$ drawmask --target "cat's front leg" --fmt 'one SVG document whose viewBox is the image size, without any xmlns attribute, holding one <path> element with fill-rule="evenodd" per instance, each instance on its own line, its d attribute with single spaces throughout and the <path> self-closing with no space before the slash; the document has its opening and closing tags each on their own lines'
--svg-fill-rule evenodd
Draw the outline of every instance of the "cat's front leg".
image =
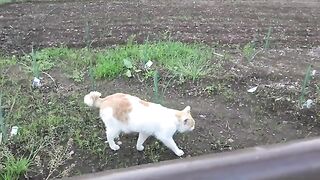
<svg viewBox="0 0 320 180">
<path fill-rule="evenodd" d="M 107 133 L 107 138 L 110 148 L 115 151 L 121 148 L 120 147 L 120 146 L 115 143 L 114 139 L 119 136 L 120 131 L 118 130 L 111 129 L 107 129 L 106 135 Z"/>
<path fill-rule="evenodd" d="M 143 144 L 145 141 L 149 136 L 148 134 L 143 133 L 139 133 L 139 136 L 137 142 L 136 147 L 138 151 L 142 151 L 144 148 Z"/>
<path fill-rule="evenodd" d="M 178 156 L 180 156 L 184 155 L 184 152 L 180 149 L 178 147 L 172 137 L 163 137 L 159 136 L 161 137 L 156 137 L 160 140 L 169 148 Z"/>
</svg>

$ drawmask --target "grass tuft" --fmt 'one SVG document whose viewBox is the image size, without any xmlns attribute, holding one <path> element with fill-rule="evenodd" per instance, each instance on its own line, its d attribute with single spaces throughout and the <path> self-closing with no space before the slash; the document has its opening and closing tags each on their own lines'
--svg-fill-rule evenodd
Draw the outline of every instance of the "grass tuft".
<svg viewBox="0 0 320 180">
<path fill-rule="evenodd" d="M 303 107 L 302 106 L 306 100 L 305 99 L 306 93 L 307 95 L 307 89 L 309 88 L 307 88 L 310 82 L 312 76 L 311 75 L 311 65 L 309 65 L 306 71 L 305 77 L 301 88 L 301 92 L 299 100 L 299 107 Z"/>
<path fill-rule="evenodd" d="M 100 53 L 97 56 L 97 62 L 98 64 L 95 69 L 95 76 L 101 78 L 113 78 L 122 73 L 124 69 L 124 65 L 121 58 L 126 56 L 122 53 L 117 54 L 115 49 L 115 52 L 111 52 L 110 54 Z"/>
<path fill-rule="evenodd" d="M 214 57 L 211 48 L 201 44 L 187 44 L 179 42 L 165 41 L 156 42 L 152 43 L 148 42 L 144 44 L 134 44 L 130 41 L 127 45 L 121 46 L 114 49 L 110 49 L 98 55 L 97 61 L 97 65 L 95 70 L 95 74 L 97 78 L 114 77 L 123 73 L 126 68 L 124 61 L 126 59 L 130 59 L 132 63 L 139 64 L 143 64 L 150 60 L 157 62 L 164 68 L 170 71 L 171 73 L 195 80 L 208 74 L 213 70 L 210 67 L 210 60 Z"/>
<path fill-rule="evenodd" d="M 17 158 L 6 148 L 4 147 L 0 147 L 1 152 L 0 157 L 1 160 L 0 165 L 2 168 L 0 172 L 0 178 L 3 179 L 7 180 L 16 179 L 20 179 L 21 176 L 29 170 L 30 164 L 30 160 L 26 158 L 23 157 Z"/>
<path fill-rule="evenodd" d="M 6 142 L 7 138 L 6 126 L 5 125 L 5 120 L 2 109 L 2 94 L 0 91 L 0 144 L 2 144 L 2 142 Z"/>
<path fill-rule="evenodd" d="M 32 66 L 31 70 L 33 74 L 34 77 L 39 78 L 40 74 L 40 69 L 39 65 L 37 61 L 36 52 L 35 53 L 33 46 L 32 49 L 31 56 L 32 62 Z"/>
<path fill-rule="evenodd" d="M 242 51 L 244 56 L 247 61 L 252 61 L 256 52 L 256 50 L 255 43 L 250 42 L 248 43 L 244 46 Z"/>
<path fill-rule="evenodd" d="M 270 47 L 270 38 L 272 31 L 272 27 L 269 27 L 268 30 L 267 34 L 265 38 L 264 50 L 265 49 L 269 49 Z"/>
<path fill-rule="evenodd" d="M 157 103 L 161 103 L 161 99 L 159 91 L 159 75 L 158 71 L 155 71 L 153 78 L 154 90 L 153 88 L 154 96 L 154 101 Z"/>
</svg>

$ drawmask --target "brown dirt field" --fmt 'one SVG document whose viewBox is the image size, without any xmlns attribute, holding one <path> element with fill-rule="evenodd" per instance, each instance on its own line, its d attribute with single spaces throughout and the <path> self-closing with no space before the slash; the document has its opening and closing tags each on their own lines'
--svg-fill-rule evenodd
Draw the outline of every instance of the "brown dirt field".
<svg viewBox="0 0 320 180">
<path fill-rule="evenodd" d="M 0 52 L 7 54 L 19 54 L 30 51 L 32 42 L 37 48 L 65 45 L 72 47 L 85 47 L 84 34 L 86 21 L 89 20 L 94 47 L 114 46 L 125 43 L 130 35 L 136 34 L 139 43 L 147 39 L 154 40 L 162 38 L 167 31 L 174 40 L 186 42 L 201 42 L 216 47 L 222 52 L 227 52 L 231 54 L 231 60 L 225 66 L 225 74 L 220 77 L 207 78 L 194 83 L 189 82 L 169 88 L 164 98 L 164 104 L 169 107 L 182 109 L 186 105 L 191 105 L 193 115 L 196 120 L 196 129 L 191 133 L 184 135 L 176 135 L 177 143 L 185 152 L 189 156 L 196 156 L 204 154 L 225 151 L 266 144 L 284 142 L 289 140 L 315 136 L 319 135 L 320 130 L 318 109 L 318 103 L 311 109 L 299 111 L 296 107 L 302 82 L 308 64 L 312 65 L 314 70 L 320 70 L 320 2 L 308 0 L 302 2 L 295 0 L 250 1 L 216 0 L 201 1 L 181 0 L 164 0 L 160 2 L 155 0 L 125 0 L 95 1 L 56 1 L 34 2 L 0 5 Z M 82 150 L 76 151 L 73 162 L 78 170 L 72 174 L 94 172 L 114 168 L 124 167 L 153 162 L 144 153 L 140 153 L 135 150 L 135 137 L 131 135 L 121 136 L 122 148 L 116 153 L 107 148 L 107 160 L 96 157 L 90 157 Z M 135 79 L 130 80 L 119 78 L 113 80 L 98 81 L 98 89 L 105 95 L 120 91 L 146 98 L 151 100 L 152 88 L 147 84 L 143 84 Z M 257 55 L 254 61 L 247 63 L 242 57 L 239 47 L 254 39 L 258 45 L 263 45 L 263 39 L 267 32 L 269 27 L 273 29 L 271 37 L 271 49 Z M 61 87 L 85 93 L 88 88 L 84 85 L 79 86 L 69 81 L 57 73 L 51 72 Z M 222 93 L 212 94 L 204 89 L 209 85 L 223 83 L 231 90 L 232 94 Z M 177 158 L 172 152 L 164 148 L 157 160 L 165 160 Z M 246 91 L 255 85 L 259 85 L 257 92 L 251 94 Z M 319 82 L 319 75 L 315 74 L 314 82 Z M 150 142 L 155 140 L 150 138 L 146 143 Z M 105 138 L 103 133 L 101 139 Z"/>
<path fill-rule="evenodd" d="M 95 46 L 115 45 L 126 42 L 129 35 L 136 34 L 141 41 L 147 38 L 156 39 L 166 31 L 170 32 L 173 38 L 182 41 L 198 41 L 210 44 L 232 44 L 236 45 L 246 43 L 254 38 L 261 39 L 266 34 L 268 27 L 273 27 L 272 39 L 276 48 L 296 47 L 305 48 L 318 46 L 320 42 L 319 28 L 319 3 L 315 1 L 267 1 L 199 1 L 195 2 L 190 0 L 176 1 L 159 1 L 146 0 L 140 1 L 134 0 L 132 1 L 93 1 L 89 3 L 84 1 L 35 2 L 16 4 L 2 5 L 0 18 L 1 26 L 1 50 L 8 53 L 24 51 L 28 51 L 32 43 L 40 47 L 44 47 L 63 44 L 76 47 L 84 45 L 83 40 L 86 21 L 89 20 L 93 29 L 91 33 Z"/>
</svg>

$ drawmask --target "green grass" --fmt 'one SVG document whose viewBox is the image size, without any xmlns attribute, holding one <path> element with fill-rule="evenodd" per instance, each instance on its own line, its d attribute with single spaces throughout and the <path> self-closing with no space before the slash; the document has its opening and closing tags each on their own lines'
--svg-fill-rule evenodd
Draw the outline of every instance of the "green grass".
<svg viewBox="0 0 320 180">
<path fill-rule="evenodd" d="M 10 138 L 10 140 L 1 144 L 1 147 L 15 147 L 10 149 L 11 153 L 17 152 L 18 156 L 14 154 L 14 162 L 11 158 L 6 164 L 10 164 L 11 169 L 16 172 L 24 166 L 21 165 L 31 165 L 27 167 L 33 172 L 40 173 L 41 169 L 47 172 L 51 172 L 50 178 L 59 177 L 63 177 L 62 172 L 58 169 L 62 166 L 70 169 L 72 164 L 67 164 L 69 157 L 69 153 L 73 147 L 79 148 L 92 155 L 100 157 L 100 159 L 104 159 L 106 145 L 101 139 L 104 135 L 104 129 L 100 121 L 97 121 L 94 113 L 88 113 L 88 109 L 83 105 L 82 98 L 82 94 L 78 92 L 74 94 L 66 96 L 63 93 L 43 92 L 25 87 L 25 85 L 10 79 L 8 76 L 1 76 L 0 79 L 1 90 L 3 94 L 2 103 L 7 110 L 3 118 L 7 119 L 6 123 L 6 127 L 18 126 L 19 130 L 17 135 Z M 20 173 L 9 173 L 1 171 L 2 178 L 13 179 Z M 35 156 L 39 156 L 40 159 L 44 159 L 51 162 L 51 167 L 41 161 L 41 165 L 36 165 Z M 25 158 L 20 159 L 20 155 L 25 155 L 31 164 L 25 162 Z M 66 146 L 70 140 L 73 142 L 70 146 Z M 4 161 L 1 159 L 2 168 Z M 45 146 L 45 148 L 38 148 Z"/>
<path fill-rule="evenodd" d="M 96 67 L 94 71 L 95 75 L 95 77 L 104 78 L 113 78 L 119 75 L 123 72 L 125 68 L 124 69 L 123 59 L 126 58 L 126 53 L 125 56 L 123 52 L 115 53 L 117 52 L 111 52 L 109 53 L 99 53 L 97 56 L 97 61 L 98 65 Z"/>
<path fill-rule="evenodd" d="M 162 42 L 156 42 L 152 43 L 138 44 L 129 43 L 126 45 L 107 50 L 98 55 L 97 59 L 97 63 L 95 71 L 96 77 L 101 78 L 110 77 L 114 77 L 124 72 L 126 68 L 123 60 L 127 59 L 136 64 L 144 64 L 149 60 L 153 61 L 157 63 L 174 74 L 195 80 L 196 79 L 202 77 L 211 73 L 213 69 L 210 66 L 210 61 L 213 57 L 213 53 L 210 47 L 200 44 L 187 44 L 179 42 L 166 41 Z"/>
<path fill-rule="evenodd" d="M 0 67 L 4 67 L 4 68 L 9 66 L 14 65 L 17 63 L 17 57 L 15 56 L 7 57 L 9 56 L 4 56 L 0 54 Z"/>
<path fill-rule="evenodd" d="M 18 97 L 19 101 L 15 102 L 21 105 L 17 108 L 18 114 L 13 114 L 11 118 L 17 123 L 14 124 L 20 127 L 19 134 L 15 139 L 17 143 L 28 143 L 32 137 L 33 141 L 41 142 L 44 137 L 59 137 L 59 143 L 63 143 L 72 138 L 76 139 L 75 143 L 85 149 L 92 150 L 92 152 L 97 154 L 102 153 L 102 149 L 104 149 L 104 144 L 98 140 L 99 135 L 101 135 L 101 131 L 96 131 L 95 128 L 90 130 L 90 127 L 96 126 L 96 124 L 93 117 L 89 117 L 86 113 L 85 107 L 81 106 L 79 108 L 78 104 L 82 104 L 81 99 L 77 95 L 68 97 L 65 100 L 62 107 L 61 104 L 61 95 L 50 94 L 48 98 L 44 99 L 41 97 L 44 95 L 37 92 L 29 92 L 29 96 L 24 98 L 22 94 Z M 82 146 L 83 142 L 81 141 L 87 141 L 91 143 L 86 146 Z M 28 107 L 27 102 L 29 102 L 33 100 L 33 105 Z M 83 111 L 75 116 L 76 111 Z M 93 121 L 85 121 L 86 118 Z M 96 132 L 92 134 L 86 134 L 92 132 L 90 131 Z M 23 116 L 23 120 L 19 120 Z M 18 119 L 19 121 L 15 121 L 14 119 Z M 79 134 L 82 136 L 78 136 L 77 133 Z M 93 144 L 97 143 L 97 145 Z"/>
<path fill-rule="evenodd" d="M 18 115 L 12 115 L 12 119 L 19 128 L 19 132 L 13 142 L 20 145 L 20 150 L 27 151 L 32 151 L 33 147 L 38 145 L 46 139 L 50 144 L 50 149 L 41 150 L 42 158 L 47 158 L 52 161 L 50 169 L 47 171 L 55 172 L 58 167 L 56 167 L 57 161 L 60 163 L 59 167 L 66 164 L 70 150 L 66 152 L 64 148 L 68 140 L 74 139 L 74 145 L 92 154 L 97 155 L 102 158 L 104 153 L 105 143 L 98 138 L 103 137 L 103 128 L 98 128 L 94 117 L 90 117 L 83 108 L 78 106 L 82 102 L 78 102 L 80 98 L 72 97 L 68 97 L 62 107 L 58 100 L 62 98 L 60 95 L 49 95 L 53 98 L 46 100 L 41 99 L 42 94 L 38 95 L 32 94 L 26 99 L 20 96 L 18 102 L 21 106 L 25 106 L 29 108 L 17 108 Z M 33 101 L 34 104 L 30 108 L 26 102 Z M 49 158 L 44 154 L 49 154 Z M 76 114 L 78 111 L 83 113 Z M 59 158 L 55 160 L 54 158 Z"/>
<path fill-rule="evenodd" d="M 35 51 L 22 57 L 20 62 L 26 66 L 29 71 L 36 75 L 37 75 L 44 71 L 48 71 L 57 66 L 66 70 L 68 77 L 77 82 L 83 81 L 86 72 L 89 70 L 91 76 L 97 78 L 113 78 L 121 75 L 125 73 L 127 69 L 124 59 L 131 62 L 135 68 L 134 70 L 143 70 L 143 64 L 150 60 L 158 64 L 163 69 L 183 78 L 195 80 L 205 76 L 211 73 L 215 70 L 210 61 L 214 58 L 213 54 L 213 50 L 209 47 L 202 44 L 188 44 L 180 42 L 167 41 L 151 42 L 147 42 L 143 44 L 137 44 L 133 43 L 133 39 L 130 39 L 126 45 L 116 47 L 116 48 L 97 51 L 93 51 L 89 48 L 79 49 L 73 49 L 65 47 L 47 48 L 37 51 Z M 135 73 L 132 70 L 126 73 Z"/>
<path fill-rule="evenodd" d="M 0 164 L 1 168 L 0 169 L 0 179 L 2 179 L 6 180 L 6 179 L 10 180 L 14 180 L 18 179 L 25 173 L 29 170 L 30 165 L 30 161 L 28 158 L 22 157 L 18 158 L 13 155 L 5 146 L 1 146 L 3 147 L 0 147 L 0 160 L 1 158 Z"/>
<path fill-rule="evenodd" d="M 3 176 L 4 178 L 8 178 L 11 177 L 11 179 L 19 179 L 20 176 L 25 173 L 28 169 L 30 164 L 29 160 L 25 158 L 21 158 L 17 159 L 16 158 L 12 156 L 10 159 L 6 160 L 6 161 L 4 164 L 4 171 L 5 171 Z"/>
<path fill-rule="evenodd" d="M 84 78 L 84 73 L 90 65 L 92 56 L 94 55 L 94 52 L 88 51 L 86 48 L 82 49 L 73 49 L 62 46 L 60 47 L 50 48 L 46 48 L 38 51 L 34 50 L 29 54 L 27 54 L 20 58 L 20 62 L 26 66 L 28 71 L 33 73 L 37 78 L 42 72 L 51 70 L 55 67 L 59 67 L 59 69 L 65 70 L 68 77 L 76 82 L 81 82 Z"/>
<path fill-rule="evenodd" d="M 24 62 L 32 68 L 31 71 L 33 72 L 36 67 L 37 72 L 38 71 L 45 71 L 50 69 L 55 66 L 54 60 L 55 61 L 62 56 L 61 52 L 59 51 L 62 49 L 58 48 L 48 48 L 37 51 L 32 48 L 32 52 L 30 54 L 26 54 L 26 55 L 22 57 L 22 61 Z"/>
<path fill-rule="evenodd" d="M 39 78 L 40 74 L 40 66 L 37 60 L 38 58 L 36 52 L 35 52 L 33 47 L 32 46 L 31 57 L 32 63 L 31 67 L 31 71 L 32 71 L 34 77 Z M 46 62 L 45 60 L 44 62 Z M 49 68 L 51 68 L 50 66 Z"/>
<path fill-rule="evenodd" d="M 247 61 L 252 61 L 256 53 L 256 48 L 254 43 L 250 42 L 248 43 L 244 46 L 242 51 L 243 55 Z"/>
<path fill-rule="evenodd" d="M 269 27 L 268 30 L 267 34 L 265 38 L 264 49 L 269 49 L 270 47 L 270 38 L 272 31 L 272 27 Z"/>
<path fill-rule="evenodd" d="M 7 136 L 6 131 L 5 120 L 3 116 L 2 103 L 2 93 L 0 90 L 0 144 L 1 146 L 2 142 L 6 142 L 7 139 L 6 134 Z"/>
<path fill-rule="evenodd" d="M 299 106 L 302 107 L 302 106 L 306 100 L 305 96 L 307 95 L 308 89 L 309 84 L 311 79 L 311 65 L 309 65 L 306 71 L 305 77 L 303 83 L 301 87 L 301 92 L 299 100 Z"/>
<path fill-rule="evenodd" d="M 13 1 L 11 0 L 0 0 L 0 5 L 3 4 L 8 3 Z"/>
</svg>

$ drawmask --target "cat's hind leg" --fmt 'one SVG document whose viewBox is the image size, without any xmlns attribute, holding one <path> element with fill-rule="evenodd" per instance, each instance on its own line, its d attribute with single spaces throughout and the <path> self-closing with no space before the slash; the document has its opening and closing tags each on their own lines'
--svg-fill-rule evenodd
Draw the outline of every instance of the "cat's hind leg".
<svg viewBox="0 0 320 180">
<path fill-rule="evenodd" d="M 107 141 L 111 149 L 116 151 L 117 150 L 121 147 L 114 142 L 115 138 L 118 138 L 121 131 L 121 130 L 117 125 L 115 122 L 116 121 L 113 116 L 113 112 L 111 108 L 106 108 L 100 112 L 100 116 L 104 123 L 106 128 L 106 131 Z"/>
<path fill-rule="evenodd" d="M 107 128 L 107 133 L 106 131 L 107 137 L 107 138 L 109 145 L 111 149 L 116 151 L 116 150 L 120 149 L 120 146 L 115 143 L 114 139 L 119 136 L 120 132 L 120 130 L 116 129 Z"/>
<path fill-rule="evenodd" d="M 149 136 L 148 134 L 143 133 L 139 133 L 139 136 L 137 141 L 136 148 L 138 151 L 142 151 L 144 148 L 143 144 L 145 141 Z"/>
</svg>

